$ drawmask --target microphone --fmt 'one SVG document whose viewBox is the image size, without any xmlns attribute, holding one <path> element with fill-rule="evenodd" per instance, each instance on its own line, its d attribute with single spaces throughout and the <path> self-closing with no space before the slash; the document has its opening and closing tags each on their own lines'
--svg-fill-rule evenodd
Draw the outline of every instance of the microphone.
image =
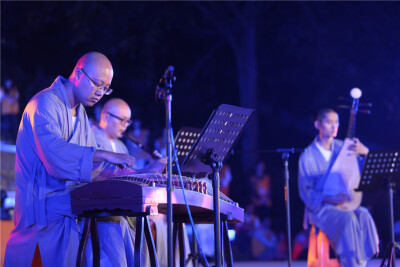
<svg viewBox="0 0 400 267">
<path fill-rule="evenodd" d="M 174 68 L 171 64 L 166 70 L 164 74 L 164 79 L 168 80 L 169 79 L 173 79 L 174 82 L 176 80 L 176 78 L 177 77 L 173 76 Z"/>
<path fill-rule="evenodd" d="M 146 145 L 142 144 L 136 140 L 131 136 L 128 134 L 124 133 L 123 136 L 131 141 L 144 151 L 148 153 L 153 159 L 160 159 L 162 158 L 161 154 L 156 151 L 157 150 L 152 151 L 150 147 Z"/>
<path fill-rule="evenodd" d="M 158 100 L 162 100 L 166 94 L 170 94 L 170 90 L 172 89 L 172 82 L 176 82 L 176 78 L 173 73 L 174 72 L 174 68 L 171 64 L 170 66 L 168 66 L 163 75 L 160 79 L 156 87 L 156 91 L 155 95 L 156 101 Z"/>
</svg>

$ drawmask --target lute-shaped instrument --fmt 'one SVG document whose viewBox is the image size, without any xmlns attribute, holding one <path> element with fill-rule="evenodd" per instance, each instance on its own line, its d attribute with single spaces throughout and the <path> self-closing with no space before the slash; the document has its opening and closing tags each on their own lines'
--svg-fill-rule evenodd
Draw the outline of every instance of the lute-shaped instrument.
<svg viewBox="0 0 400 267">
<path fill-rule="evenodd" d="M 355 210 L 360 206 L 362 199 L 362 192 L 356 192 L 355 190 L 358 186 L 360 182 L 360 171 L 357 156 L 353 151 L 349 150 L 349 147 L 354 140 L 351 139 L 355 137 L 355 132 L 356 116 L 359 111 L 359 100 L 362 94 L 361 90 L 358 88 L 353 88 L 350 93 L 352 100 L 352 105 L 350 111 L 350 115 L 347 133 L 343 146 L 340 151 L 327 176 L 324 186 L 323 192 L 327 195 L 336 195 L 344 192 L 347 196 L 347 201 L 337 206 L 338 207 L 345 210 Z M 368 113 L 370 111 L 361 110 Z"/>
</svg>

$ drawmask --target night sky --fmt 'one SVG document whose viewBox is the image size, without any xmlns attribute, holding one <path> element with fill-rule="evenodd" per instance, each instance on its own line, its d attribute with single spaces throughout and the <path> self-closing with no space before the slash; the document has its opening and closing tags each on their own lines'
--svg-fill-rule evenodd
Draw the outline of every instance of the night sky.
<svg viewBox="0 0 400 267">
<path fill-rule="evenodd" d="M 68 77 L 79 57 L 88 51 L 98 51 L 107 55 L 113 64 L 115 75 L 111 86 L 114 90 L 111 96 L 124 98 L 131 105 L 134 119 L 141 119 L 143 126 L 158 134 L 164 126 L 164 105 L 154 101 L 155 86 L 167 67 L 173 64 L 177 78 L 173 90 L 172 114 L 175 133 L 183 126 L 202 128 L 213 110 L 223 103 L 256 109 L 256 115 L 250 123 L 241 141 L 235 149 L 240 150 L 252 149 L 305 148 L 316 134 L 313 124 L 315 113 L 321 107 L 336 107 L 339 103 L 338 97 L 349 97 L 350 88 L 358 87 L 364 92 L 360 102 L 372 102 L 372 115 L 359 114 L 357 118 L 357 136 L 371 149 L 400 149 L 400 2 L 166 2 L 19 2 L 1 1 L 1 81 L 8 77 L 12 78 L 20 89 L 22 107 L 37 92 L 49 86 L 58 75 Z M 280 154 L 244 154 L 236 153 L 228 161 L 233 169 L 232 198 L 245 206 L 248 200 L 243 195 L 252 165 L 257 159 L 265 160 L 273 179 L 272 185 L 276 217 L 284 223 L 283 178 Z M 385 192 L 367 193 L 363 200 L 372 210 L 379 231 L 385 239 L 388 232 L 387 201 Z M 303 205 L 297 194 L 297 153 L 290 157 L 290 170 L 293 232 L 298 232 L 301 228 Z M 340 110 L 341 121 L 340 138 L 344 138 L 347 126 L 348 110 Z M 400 206 L 396 205 L 396 219 L 400 218 Z M 92 116 L 93 110 L 88 108 L 88 114 Z M 101 104 L 110 97 L 105 96 Z M 398 203 L 400 196 L 395 194 Z"/>
</svg>

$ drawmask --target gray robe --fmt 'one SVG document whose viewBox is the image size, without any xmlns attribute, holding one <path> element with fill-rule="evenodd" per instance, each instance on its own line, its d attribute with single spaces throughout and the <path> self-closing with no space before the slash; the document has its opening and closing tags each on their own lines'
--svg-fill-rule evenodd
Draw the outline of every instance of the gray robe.
<svg viewBox="0 0 400 267">
<path fill-rule="evenodd" d="M 93 132 L 98 148 L 99 149 L 114 152 L 110 142 L 106 135 L 102 129 L 97 126 L 93 128 Z M 128 148 L 125 145 L 122 141 L 118 139 L 114 139 L 117 154 L 118 153 L 129 154 Z"/>
<path fill-rule="evenodd" d="M 135 229 L 129 225 L 126 219 L 121 216 L 114 216 L 112 217 L 106 217 L 97 223 L 100 249 L 100 266 L 133 266 L 134 251 Z M 119 153 L 128 154 L 128 150 L 122 142 L 118 139 L 114 140 L 116 147 L 116 151 L 113 151 L 111 144 L 103 130 L 94 126 L 93 131 L 98 149 Z M 89 238 L 87 242 L 85 257 L 85 266 L 92 266 L 93 259 L 91 239 Z M 83 222 L 80 222 L 80 226 L 83 227 Z"/>
<path fill-rule="evenodd" d="M 329 204 L 323 202 L 324 196 L 323 192 L 324 180 L 325 175 L 333 159 L 337 157 L 344 142 L 335 139 L 333 143 L 333 148 L 331 160 L 327 162 L 318 148 L 315 139 L 300 156 L 299 165 L 298 183 L 300 196 L 306 206 L 306 219 L 320 229 L 325 232 L 332 246 L 340 259 L 341 267 L 363 266 L 364 263 L 378 252 L 378 244 L 379 240 L 374 222 L 371 216 L 366 208 L 360 207 L 354 211 L 348 211 L 337 208 L 333 205 Z"/>
<path fill-rule="evenodd" d="M 70 192 L 79 186 L 92 181 L 92 176 L 115 176 L 119 171 L 115 165 L 104 163 L 97 164 L 97 169 L 93 172 L 93 157 L 96 150 L 96 143 L 84 108 L 81 104 L 77 108 L 77 115 L 75 124 L 72 123 L 72 112 L 65 87 L 62 82 L 64 78 L 59 76 L 50 87 L 39 92 L 28 103 L 22 116 L 17 138 L 16 149 L 15 179 L 16 185 L 16 201 L 14 213 L 14 220 L 15 228 L 10 235 L 6 248 L 5 266 L 30 266 L 37 242 L 40 249 L 43 266 L 71 266 L 75 265 L 79 241 L 79 236 L 75 216 L 71 213 L 70 198 Z"/>
<path fill-rule="evenodd" d="M 135 235 L 135 218 L 127 217 L 128 221 L 132 229 L 127 229 L 126 219 L 120 216 L 120 228 L 117 224 L 110 222 L 103 222 L 99 223 L 99 236 L 101 252 L 101 266 L 112 266 L 107 262 L 114 263 L 119 261 L 118 265 L 113 264 L 113 266 L 132 266 L 130 259 L 132 256 L 129 251 L 133 252 Z M 167 242 L 167 227 L 164 215 L 160 214 L 147 217 L 154 222 L 156 229 L 156 240 L 155 240 L 157 255 L 160 267 L 168 267 Z M 111 144 L 109 140 L 102 129 L 98 127 L 94 127 L 93 132 L 99 149 L 110 151 L 113 151 Z M 143 238 L 143 266 L 150 266 L 149 254 L 146 241 Z M 128 149 L 122 141 L 118 139 L 114 139 L 116 149 L 118 153 L 122 153 L 129 154 Z M 186 258 L 188 258 L 190 251 L 190 246 L 187 234 L 184 227 L 184 239 Z M 121 230 L 122 232 L 124 243 L 118 245 L 118 250 L 115 246 L 113 250 L 110 249 L 112 244 L 117 244 L 121 239 Z M 176 266 L 179 266 L 179 258 L 177 258 Z M 192 261 L 187 266 L 192 266 Z M 129 232 L 131 236 L 126 235 Z M 126 258 L 126 265 L 124 262 Z"/>
</svg>

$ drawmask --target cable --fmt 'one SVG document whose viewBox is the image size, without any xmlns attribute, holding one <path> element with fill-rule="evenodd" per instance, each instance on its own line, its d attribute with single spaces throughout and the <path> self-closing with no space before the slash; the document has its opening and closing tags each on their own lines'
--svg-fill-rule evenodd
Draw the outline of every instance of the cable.
<svg viewBox="0 0 400 267">
<path fill-rule="evenodd" d="M 177 154 L 175 146 L 175 142 L 172 128 L 171 131 L 171 136 L 173 152 L 173 160 L 175 160 L 176 165 L 178 172 L 182 191 L 185 203 L 186 209 L 187 207 L 188 215 L 192 228 L 193 233 L 195 237 L 198 247 L 199 253 L 203 260 L 203 264 L 204 264 L 208 267 L 210 266 L 201 248 L 201 247 L 197 233 L 195 228 L 194 223 L 190 209 L 186 198 L 185 189 L 179 164 L 177 156 Z"/>
</svg>

